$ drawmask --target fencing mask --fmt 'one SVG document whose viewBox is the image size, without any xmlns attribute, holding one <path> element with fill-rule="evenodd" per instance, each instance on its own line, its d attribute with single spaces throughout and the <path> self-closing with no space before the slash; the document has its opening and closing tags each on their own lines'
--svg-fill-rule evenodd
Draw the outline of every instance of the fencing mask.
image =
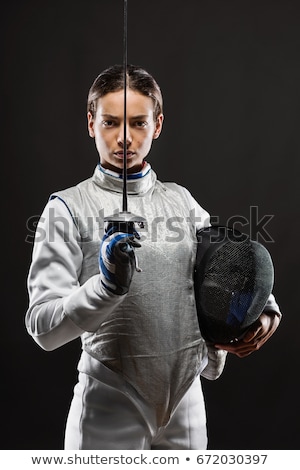
<svg viewBox="0 0 300 470">
<path fill-rule="evenodd" d="M 229 227 L 221 226 L 212 226 L 201 230 L 197 234 L 197 251 L 194 277 L 195 297 L 199 324 L 202 335 L 207 341 L 217 344 L 225 344 L 242 337 L 249 327 L 255 322 L 262 312 L 273 288 L 274 274 L 273 264 L 269 253 L 263 245 L 250 239 L 249 236 Z"/>
</svg>

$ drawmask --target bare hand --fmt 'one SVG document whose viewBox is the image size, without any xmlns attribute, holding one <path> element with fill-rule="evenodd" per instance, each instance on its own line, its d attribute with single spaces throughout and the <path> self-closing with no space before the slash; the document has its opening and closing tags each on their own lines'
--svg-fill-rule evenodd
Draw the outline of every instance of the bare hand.
<svg viewBox="0 0 300 470">
<path fill-rule="evenodd" d="M 227 344 L 216 344 L 215 346 L 216 348 L 225 350 L 231 353 L 236 355 L 241 358 L 245 357 L 249 355 L 253 352 L 259 350 L 265 343 L 273 334 L 277 328 L 280 322 L 280 318 L 276 312 L 271 312 L 265 313 L 263 312 L 255 323 L 251 327 L 247 332 L 243 338 L 237 341 Z"/>
</svg>

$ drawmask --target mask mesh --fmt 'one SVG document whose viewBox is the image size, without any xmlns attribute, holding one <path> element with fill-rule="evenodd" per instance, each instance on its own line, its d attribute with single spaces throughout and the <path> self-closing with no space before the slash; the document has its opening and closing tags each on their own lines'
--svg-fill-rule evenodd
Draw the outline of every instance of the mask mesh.
<svg viewBox="0 0 300 470">
<path fill-rule="evenodd" d="M 255 283 L 255 273 L 252 250 L 250 245 L 243 242 L 235 243 L 229 242 L 222 246 L 212 257 L 205 270 L 203 283 L 201 289 L 201 294 L 203 310 L 207 313 L 214 312 L 219 319 L 229 324 L 240 324 L 243 322 L 248 309 L 252 301 Z"/>
<path fill-rule="evenodd" d="M 204 338 L 209 341 L 219 343 L 226 343 L 241 336 L 246 331 L 247 327 L 255 321 L 261 313 L 269 295 L 272 285 L 272 270 L 271 261 L 268 253 L 262 245 L 251 241 L 248 237 L 235 240 L 232 236 L 222 241 L 212 242 L 211 234 L 208 229 L 206 238 L 206 232 L 201 233 L 203 245 L 199 242 L 197 257 L 197 267 L 195 277 L 195 293 L 198 317 L 200 329 Z"/>
</svg>

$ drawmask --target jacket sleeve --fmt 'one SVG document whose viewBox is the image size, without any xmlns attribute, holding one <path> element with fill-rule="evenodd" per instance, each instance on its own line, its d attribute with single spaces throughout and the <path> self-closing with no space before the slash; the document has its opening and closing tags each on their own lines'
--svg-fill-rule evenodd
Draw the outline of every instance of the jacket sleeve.
<svg viewBox="0 0 300 470">
<path fill-rule="evenodd" d="M 100 325 L 122 301 L 125 296 L 119 296 L 109 292 L 103 287 L 100 281 L 100 273 L 93 276 L 80 286 L 79 281 L 83 257 L 80 245 L 80 236 L 68 207 L 60 199 L 56 198 L 48 202 L 39 221 L 36 231 L 31 264 L 28 276 L 29 307 L 26 313 L 25 324 L 28 332 L 41 347 L 46 350 L 53 350 L 80 336 L 84 331 L 96 331 Z"/>
<path fill-rule="evenodd" d="M 267 302 L 264 308 L 264 313 L 275 313 L 281 320 L 282 315 L 279 305 L 278 305 L 274 296 L 274 294 L 271 294 L 269 297 Z"/>
</svg>

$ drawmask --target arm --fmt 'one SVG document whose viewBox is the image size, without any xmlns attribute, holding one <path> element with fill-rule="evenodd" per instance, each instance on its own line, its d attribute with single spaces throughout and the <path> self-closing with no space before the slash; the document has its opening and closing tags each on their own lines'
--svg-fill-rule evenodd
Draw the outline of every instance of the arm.
<svg viewBox="0 0 300 470">
<path fill-rule="evenodd" d="M 100 281 L 100 273 L 90 278 L 81 287 L 78 280 L 80 274 L 82 262 L 82 252 L 80 246 L 80 235 L 68 209 L 60 199 L 54 199 L 47 204 L 38 224 L 30 269 L 28 279 L 29 305 L 25 321 L 28 332 L 41 347 L 47 350 L 53 350 L 78 337 L 85 331 L 95 331 L 100 325 L 121 302 L 124 296 L 120 296 L 108 291 Z"/>
<path fill-rule="evenodd" d="M 207 347 L 208 359 L 207 365 L 201 373 L 201 376 L 209 380 L 214 380 L 218 379 L 221 375 L 225 366 L 227 354 L 227 350 L 219 349 L 210 344 L 206 344 Z M 190 208 L 190 212 L 191 220 L 194 224 L 195 229 L 195 233 L 204 228 L 210 226 L 210 216 L 208 212 L 200 206 L 187 189 L 183 188 L 186 197 Z"/>
</svg>

